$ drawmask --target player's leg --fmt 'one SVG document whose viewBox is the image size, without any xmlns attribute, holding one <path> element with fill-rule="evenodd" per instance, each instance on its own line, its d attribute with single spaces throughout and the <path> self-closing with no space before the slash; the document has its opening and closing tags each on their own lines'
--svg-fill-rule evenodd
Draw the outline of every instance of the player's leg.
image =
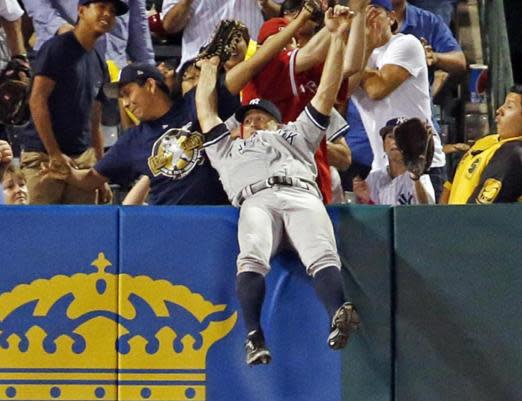
<svg viewBox="0 0 522 401">
<path fill-rule="evenodd" d="M 267 193 L 247 199 L 241 207 L 238 228 L 238 238 L 240 249 L 240 253 L 237 260 L 238 271 L 236 285 L 236 289 L 248 334 L 245 346 L 247 354 L 246 360 L 248 364 L 270 363 L 271 358 L 270 352 L 266 346 L 263 331 L 260 323 L 262 306 L 265 295 L 265 276 L 270 269 L 269 263 L 275 244 L 274 239 L 280 237 L 281 225 L 265 205 L 267 201 L 266 196 L 271 194 Z"/>
<path fill-rule="evenodd" d="M 287 194 L 295 200 L 287 202 L 289 206 L 284 212 L 284 221 L 287 234 L 292 244 L 295 248 L 312 279 L 316 294 L 327 310 L 331 324 L 328 340 L 329 346 L 334 349 L 339 349 L 344 347 L 352 331 L 356 329 L 359 323 L 359 319 L 353 305 L 347 301 L 344 293 L 340 269 L 341 265 L 337 251 L 334 233 L 331 221 L 320 199 L 311 194 L 294 192 Z"/>
</svg>

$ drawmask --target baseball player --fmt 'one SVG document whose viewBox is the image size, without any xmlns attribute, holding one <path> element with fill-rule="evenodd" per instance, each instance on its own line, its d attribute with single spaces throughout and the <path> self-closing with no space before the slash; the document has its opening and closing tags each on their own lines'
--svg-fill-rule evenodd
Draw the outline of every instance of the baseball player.
<svg viewBox="0 0 522 401">
<path fill-rule="evenodd" d="M 345 36 L 351 21 L 348 7 L 336 6 L 335 11 L 328 9 L 325 22 L 332 37 L 322 78 L 316 94 L 295 122 L 281 126 L 281 114 L 274 104 L 266 100 L 256 99 L 243 106 L 225 124 L 218 116 L 213 99 L 216 82 L 216 60 L 203 62 L 196 98 L 198 116 L 202 130 L 206 133 L 205 148 L 213 166 L 218 170 L 224 187 L 233 205 L 241 208 L 238 229 L 240 253 L 237 259 L 237 293 L 248 332 L 245 348 L 247 365 L 266 364 L 271 361 L 271 355 L 266 345 L 260 319 L 265 292 L 265 276 L 270 270 L 269 261 L 285 232 L 295 248 L 313 281 L 318 296 L 327 309 L 331 322 L 328 344 L 332 349 L 342 349 L 346 344 L 349 336 L 359 323 L 359 318 L 352 303 L 347 302 L 343 292 L 339 258 L 332 226 L 323 204 L 315 181 L 317 170 L 314 161 L 314 153 L 325 134 L 333 104 L 340 86 L 342 65 L 336 61 L 343 58 L 345 49 Z M 240 122 L 240 138 L 232 138 L 230 133 Z"/>
</svg>

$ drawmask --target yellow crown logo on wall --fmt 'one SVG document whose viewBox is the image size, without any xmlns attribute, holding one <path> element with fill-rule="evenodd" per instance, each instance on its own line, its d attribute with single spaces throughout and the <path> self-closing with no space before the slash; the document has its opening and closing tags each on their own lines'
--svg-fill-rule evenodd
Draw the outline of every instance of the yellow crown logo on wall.
<svg viewBox="0 0 522 401">
<path fill-rule="evenodd" d="M 105 272 L 111 264 L 101 252 L 92 264 L 97 270 L 90 274 L 78 273 L 71 276 L 58 275 L 49 279 L 38 279 L 29 284 L 19 284 L 12 291 L 0 294 L 0 400 L 205 400 L 206 362 L 207 353 L 212 346 L 231 332 L 237 320 L 237 312 L 229 312 L 226 305 L 215 305 L 183 285 L 175 285 L 165 280 L 155 280 L 147 276 L 135 276 Z"/>
</svg>

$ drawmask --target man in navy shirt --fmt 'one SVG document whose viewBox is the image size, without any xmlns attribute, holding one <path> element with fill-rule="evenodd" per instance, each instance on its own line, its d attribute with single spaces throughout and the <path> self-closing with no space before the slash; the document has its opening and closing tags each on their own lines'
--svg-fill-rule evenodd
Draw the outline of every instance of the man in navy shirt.
<svg viewBox="0 0 522 401">
<path fill-rule="evenodd" d="M 212 168 L 202 148 L 203 136 L 197 132 L 192 132 L 192 124 L 183 99 L 172 100 L 162 74 L 156 67 L 140 63 L 133 63 L 122 69 L 118 83 L 105 84 L 105 93 L 110 97 L 119 97 L 125 107 L 137 117 L 141 122 L 138 126 L 128 129 L 93 168 L 81 170 L 76 169 L 60 172 L 52 166 L 48 172 L 48 177 L 63 178 L 69 184 L 86 189 L 99 188 L 109 181 L 123 185 L 129 184 L 141 176 L 146 175 L 150 181 L 149 203 L 154 205 L 177 204 L 228 204 L 228 200 L 219 180 L 217 172 Z"/>
<path fill-rule="evenodd" d="M 126 13 L 128 9 L 126 4 L 119 0 L 79 0 L 78 21 L 73 31 L 55 37 L 46 42 L 37 55 L 34 67 L 34 78 L 30 101 L 30 107 L 33 120 L 25 131 L 23 143 L 24 151 L 21 157 L 21 167 L 26 176 L 32 203 L 41 204 L 71 204 L 94 203 L 94 191 L 81 191 L 59 180 L 48 180 L 40 182 L 39 172 L 41 163 L 51 160 L 57 168 L 70 166 L 84 168 L 92 166 L 96 160 L 102 158 L 103 144 L 100 126 L 100 102 L 103 98 L 102 84 L 107 80 L 107 73 L 103 59 L 95 49 L 96 40 L 113 28 L 116 16 Z"/>
</svg>

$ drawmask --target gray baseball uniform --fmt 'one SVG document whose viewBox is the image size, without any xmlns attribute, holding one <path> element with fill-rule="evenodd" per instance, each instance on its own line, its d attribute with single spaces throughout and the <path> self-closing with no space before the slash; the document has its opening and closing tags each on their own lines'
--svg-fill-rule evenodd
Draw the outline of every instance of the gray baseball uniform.
<svg viewBox="0 0 522 401">
<path fill-rule="evenodd" d="M 234 117 L 215 127 L 207 135 L 206 152 L 214 168 L 218 171 L 225 190 L 234 206 L 241 207 L 238 232 L 240 251 L 237 262 L 238 273 L 250 271 L 265 275 L 269 272 L 269 259 L 276 250 L 285 232 L 298 253 L 309 275 L 313 276 L 321 269 L 333 266 L 340 267 L 332 224 L 320 197 L 320 193 L 315 183 L 317 171 L 314 159 L 314 154 L 329 124 L 329 118 L 308 105 L 295 122 L 283 125 L 276 131 L 257 131 L 247 139 L 232 139 L 229 132 L 240 124 Z"/>
</svg>

